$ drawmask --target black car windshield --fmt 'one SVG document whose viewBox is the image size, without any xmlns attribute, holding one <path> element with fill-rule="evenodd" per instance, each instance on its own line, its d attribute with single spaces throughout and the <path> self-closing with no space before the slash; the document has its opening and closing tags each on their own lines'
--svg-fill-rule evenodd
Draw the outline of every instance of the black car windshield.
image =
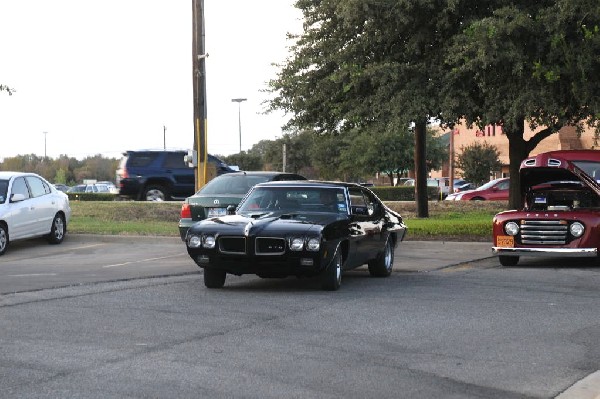
<svg viewBox="0 0 600 399">
<path fill-rule="evenodd" d="M 201 189 L 196 194 L 245 194 L 255 185 L 270 180 L 270 177 L 265 175 L 234 175 L 226 174 L 215 178 L 208 183 Z"/>
<path fill-rule="evenodd" d="M 240 206 L 239 213 L 247 213 L 266 212 L 279 210 L 283 210 L 287 212 L 319 212 L 340 213 L 347 214 L 348 210 L 346 198 L 343 189 L 338 187 L 256 187 Z"/>
<path fill-rule="evenodd" d="M 8 180 L 0 180 L 0 203 L 4 203 L 6 199 L 8 188 Z"/>
</svg>

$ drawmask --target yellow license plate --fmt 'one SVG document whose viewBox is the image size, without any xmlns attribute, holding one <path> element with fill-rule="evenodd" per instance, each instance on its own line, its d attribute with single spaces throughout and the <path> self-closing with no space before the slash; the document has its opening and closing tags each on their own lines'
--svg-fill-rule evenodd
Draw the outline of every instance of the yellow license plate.
<svg viewBox="0 0 600 399">
<path fill-rule="evenodd" d="M 510 247 L 510 248 L 514 247 L 514 237 L 512 236 L 497 236 L 496 241 L 498 247 Z"/>
</svg>

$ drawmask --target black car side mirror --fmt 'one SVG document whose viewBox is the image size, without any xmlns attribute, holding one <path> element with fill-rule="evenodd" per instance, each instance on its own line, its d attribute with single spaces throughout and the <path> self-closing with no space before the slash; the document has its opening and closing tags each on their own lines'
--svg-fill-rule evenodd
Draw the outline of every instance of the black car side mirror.
<svg viewBox="0 0 600 399">
<path fill-rule="evenodd" d="M 236 210 L 236 206 L 234 205 L 228 205 L 226 209 L 227 215 L 234 215 Z"/>
</svg>

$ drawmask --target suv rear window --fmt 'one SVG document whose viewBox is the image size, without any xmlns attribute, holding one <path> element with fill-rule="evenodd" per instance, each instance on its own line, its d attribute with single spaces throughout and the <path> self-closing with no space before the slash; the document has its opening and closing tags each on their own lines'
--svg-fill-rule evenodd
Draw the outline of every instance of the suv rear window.
<svg viewBox="0 0 600 399">
<path fill-rule="evenodd" d="M 138 152 L 134 153 L 128 153 L 128 165 L 131 167 L 145 167 L 151 164 L 160 154 L 157 152 Z M 183 163 L 183 158 L 182 161 Z"/>
<path fill-rule="evenodd" d="M 166 153 L 166 157 L 163 164 L 163 167 L 168 168 L 188 168 L 184 160 L 184 153 L 172 152 Z"/>
</svg>

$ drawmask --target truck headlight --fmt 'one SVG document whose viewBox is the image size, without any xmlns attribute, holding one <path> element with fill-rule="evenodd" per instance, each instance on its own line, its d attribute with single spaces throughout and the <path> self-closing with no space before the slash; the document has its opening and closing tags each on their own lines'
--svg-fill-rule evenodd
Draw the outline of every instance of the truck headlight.
<svg viewBox="0 0 600 399">
<path fill-rule="evenodd" d="M 509 222 L 505 224 L 504 229 L 506 233 L 507 234 L 511 236 L 516 236 L 519 232 L 519 226 L 517 223 L 513 222 Z"/>
<path fill-rule="evenodd" d="M 583 225 L 579 222 L 575 222 L 570 225 L 570 232 L 573 236 L 577 238 L 582 236 L 584 232 L 585 229 Z"/>
</svg>

